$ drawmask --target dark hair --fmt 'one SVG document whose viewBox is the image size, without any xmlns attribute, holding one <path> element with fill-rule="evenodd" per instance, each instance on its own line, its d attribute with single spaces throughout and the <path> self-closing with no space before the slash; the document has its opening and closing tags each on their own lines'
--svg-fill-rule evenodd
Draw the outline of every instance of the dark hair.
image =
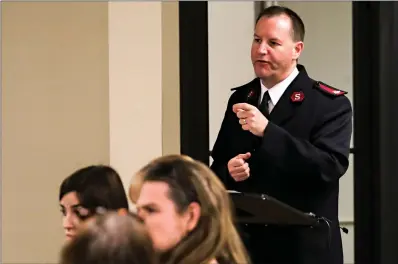
<svg viewBox="0 0 398 264">
<path fill-rule="evenodd" d="M 266 8 L 262 11 L 261 11 L 256 20 L 256 24 L 262 17 L 266 17 L 269 18 L 281 15 L 285 15 L 289 17 L 291 21 L 292 25 L 292 32 L 293 30 L 292 36 L 294 41 L 304 41 L 305 32 L 305 28 L 304 24 L 302 20 L 298 14 L 292 10 L 286 7 L 280 6 L 274 5 L 276 6 L 271 6 Z"/>
<path fill-rule="evenodd" d="M 61 253 L 61 264 L 153 264 L 157 263 L 157 256 L 154 250 L 153 245 L 147 230 L 142 221 L 136 216 L 132 214 L 120 215 L 114 212 L 95 216 L 92 221 L 88 221 L 77 234 L 77 235 L 70 243 L 65 245 Z"/>
<path fill-rule="evenodd" d="M 62 182 L 59 193 L 59 200 L 61 200 L 66 193 L 76 192 L 80 204 L 84 207 L 90 210 L 95 210 L 99 207 L 110 210 L 128 209 L 128 200 L 122 182 L 118 173 L 112 167 L 101 165 L 89 166 L 76 171 Z"/>
</svg>

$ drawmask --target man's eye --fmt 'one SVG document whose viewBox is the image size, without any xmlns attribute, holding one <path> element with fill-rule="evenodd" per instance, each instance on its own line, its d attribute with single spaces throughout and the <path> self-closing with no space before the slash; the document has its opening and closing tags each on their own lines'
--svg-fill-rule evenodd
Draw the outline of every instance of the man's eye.
<svg viewBox="0 0 398 264">
<path fill-rule="evenodd" d="M 143 210 L 149 214 L 156 213 L 158 210 L 155 208 L 151 207 L 147 207 Z"/>
</svg>

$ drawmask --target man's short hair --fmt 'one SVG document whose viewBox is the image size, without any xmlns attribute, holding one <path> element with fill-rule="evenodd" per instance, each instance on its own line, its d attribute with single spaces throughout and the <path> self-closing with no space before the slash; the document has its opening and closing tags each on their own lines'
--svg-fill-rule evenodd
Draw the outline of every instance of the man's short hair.
<svg viewBox="0 0 398 264">
<path fill-rule="evenodd" d="M 277 16 L 281 15 L 285 15 L 289 17 L 291 21 L 292 25 L 292 31 L 293 29 L 292 36 L 294 41 L 304 41 L 305 32 L 305 28 L 304 24 L 302 20 L 298 14 L 292 10 L 286 7 L 280 6 L 274 5 L 276 6 L 271 6 L 266 8 L 262 11 L 261 11 L 256 20 L 256 24 L 263 17 L 268 17 L 268 18 Z"/>
</svg>

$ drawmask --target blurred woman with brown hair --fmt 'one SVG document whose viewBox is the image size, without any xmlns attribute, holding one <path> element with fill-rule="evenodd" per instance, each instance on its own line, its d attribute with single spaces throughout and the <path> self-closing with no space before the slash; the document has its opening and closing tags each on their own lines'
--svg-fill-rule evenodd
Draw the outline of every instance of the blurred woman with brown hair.
<svg viewBox="0 0 398 264">
<path fill-rule="evenodd" d="M 235 227 L 231 210 L 231 202 L 227 191 L 214 173 L 205 165 L 186 156 L 171 155 L 158 158 L 154 160 L 140 170 L 133 178 L 134 182 L 130 187 L 130 198 L 136 203 L 138 215 L 144 220 L 155 247 L 160 256 L 160 263 L 165 264 L 210 264 L 214 263 L 223 264 L 249 264 L 250 260 L 242 242 Z"/>
</svg>

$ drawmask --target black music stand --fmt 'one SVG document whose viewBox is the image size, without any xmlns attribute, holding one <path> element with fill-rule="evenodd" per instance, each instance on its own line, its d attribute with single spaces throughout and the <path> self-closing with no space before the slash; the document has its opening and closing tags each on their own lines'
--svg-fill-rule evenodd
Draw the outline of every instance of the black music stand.
<svg viewBox="0 0 398 264">
<path fill-rule="evenodd" d="M 233 191 L 228 191 L 235 207 L 237 220 L 238 223 L 247 224 L 283 225 L 294 226 L 314 226 L 319 223 L 319 219 L 314 214 L 302 212 L 268 195 L 262 194 L 244 193 Z"/>
</svg>

